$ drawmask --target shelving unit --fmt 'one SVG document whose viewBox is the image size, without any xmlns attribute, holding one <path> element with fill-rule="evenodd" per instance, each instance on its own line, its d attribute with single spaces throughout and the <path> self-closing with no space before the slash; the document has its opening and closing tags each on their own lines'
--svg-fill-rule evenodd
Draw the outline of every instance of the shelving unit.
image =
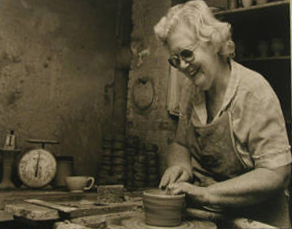
<svg viewBox="0 0 292 229">
<path fill-rule="evenodd" d="M 244 12 L 245 11 L 250 12 L 254 10 L 258 10 L 265 9 L 265 10 L 271 8 L 269 9 L 275 10 L 272 8 L 278 7 L 282 7 L 288 5 L 289 5 L 290 1 L 288 0 L 283 0 L 285 1 L 270 2 L 266 4 L 260 5 L 254 5 L 248 8 L 246 8 L 242 7 L 230 10 L 226 10 L 220 11 L 215 13 L 216 16 L 221 15 L 231 14 L 240 12 Z"/>
<path fill-rule="evenodd" d="M 235 41 L 236 47 L 236 55 L 235 60 L 243 65 L 260 73 L 267 79 L 275 91 L 279 98 L 286 121 L 287 128 L 290 140 L 291 140 L 291 67 L 290 44 L 290 0 L 286 0 L 284 1 L 275 1 L 260 5 L 255 5 L 248 8 L 239 8 L 228 10 L 219 11 L 214 13 L 217 18 L 230 23 L 232 27 L 233 40 Z M 271 46 L 272 40 L 277 38 L 282 40 L 284 45 L 284 49 L 280 56 L 275 56 L 272 51 Z M 260 55 L 259 44 L 262 40 L 268 43 L 268 52 L 266 56 Z"/>
</svg>

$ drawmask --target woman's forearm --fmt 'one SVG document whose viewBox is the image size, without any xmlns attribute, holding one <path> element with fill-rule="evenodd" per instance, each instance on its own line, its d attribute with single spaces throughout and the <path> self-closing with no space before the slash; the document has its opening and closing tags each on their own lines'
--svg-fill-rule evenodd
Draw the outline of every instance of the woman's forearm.
<svg viewBox="0 0 292 229">
<path fill-rule="evenodd" d="M 168 167 L 175 166 L 182 166 L 187 169 L 188 172 L 191 176 L 192 172 L 191 157 L 191 156 L 187 148 L 177 143 L 172 143 L 170 153 L 168 157 L 167 163 Z"/>
<path fill-rule="evenodd" d="M 290 165 L 272 170 L 268 169 L 260 168 L 254 170 L 237 177 L 221 182 L 211 185 L 205 189 L 205 197 L 204 199 L 208 204 L 215 205 L 230 207 L 237 207 L 249 205 L 253 204 L 258 203 L 266 199 L 274 193 L 280 190 L 285 188 L 289 180 L 290 174 Z M 200 190 L 204 193 L 204 190 L 202 189 Z"/>
</svg>

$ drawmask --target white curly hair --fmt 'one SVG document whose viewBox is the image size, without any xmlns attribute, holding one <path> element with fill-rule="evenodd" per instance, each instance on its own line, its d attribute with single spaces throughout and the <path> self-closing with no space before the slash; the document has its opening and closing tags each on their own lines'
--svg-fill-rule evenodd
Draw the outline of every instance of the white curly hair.
<svg viewBox="0 0 292 229">
<path fill-rule="evenodd" d="M 196 38 L 200 41 L 207 42 L 211 42 L 214 46 L 219 55 L 226 59 L 234 57 L 235 53 L 235 47 L 234 43 L 231 38 L 231 26 L 229 23 L 220 21 L 215 18 L 211 10 L 203 0 L 192 0 L 182 4 L 176 5 L 169 9 L 168 13 L 154 26 L 154 32 L 157 38 L 165 45 L 167 45 L 167 41 L 169 36 L 175 29 L 179 22 L 185 22 L 195 34 Z"/>
</svg>

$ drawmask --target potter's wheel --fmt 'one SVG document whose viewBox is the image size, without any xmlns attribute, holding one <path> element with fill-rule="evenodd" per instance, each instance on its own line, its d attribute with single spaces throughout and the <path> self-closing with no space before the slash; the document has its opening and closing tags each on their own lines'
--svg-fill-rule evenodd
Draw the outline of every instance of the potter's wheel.
<svg viewBox="0 0 292 229">
<path fill-rule="evenodd" d="M 166 227 L 150 226 L 146 224 L 145 225 L 145 220 L 143 215 L 136 215 L 132 216 L 124 216 L 120 218 L 118 218 L 112 219 L 107 222 L 108 228 L 113 229 L 164 229 L 168 228 L 175 229 L 203 229 L 201 228 L 215 229 L 217 228 L 215 223 L 207 221 L 191 220 L 193 221 L 183 221 L 181 225 L 173 227 Z"/>
</svg>

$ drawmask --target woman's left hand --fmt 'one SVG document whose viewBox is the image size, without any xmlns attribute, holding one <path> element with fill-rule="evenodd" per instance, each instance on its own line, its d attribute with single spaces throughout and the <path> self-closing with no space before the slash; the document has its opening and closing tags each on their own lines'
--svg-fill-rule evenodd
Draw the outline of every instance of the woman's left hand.
<svg viewBox="0 0 292 229">
<path fill-rule="evenodd" d="M 175 183 L 171 185 L 168 186 L 168 189 L 172 192 L 170 193 L 177 194 L 184 193 L 188 195 L 191 199 L 194 204 L 198 204 L 203 205 L 209 204 L 208 197 L 207 187 L 199 187 L 189 183 L 185 182 L 178 182 L 180 183 Z"/>
</svg>

